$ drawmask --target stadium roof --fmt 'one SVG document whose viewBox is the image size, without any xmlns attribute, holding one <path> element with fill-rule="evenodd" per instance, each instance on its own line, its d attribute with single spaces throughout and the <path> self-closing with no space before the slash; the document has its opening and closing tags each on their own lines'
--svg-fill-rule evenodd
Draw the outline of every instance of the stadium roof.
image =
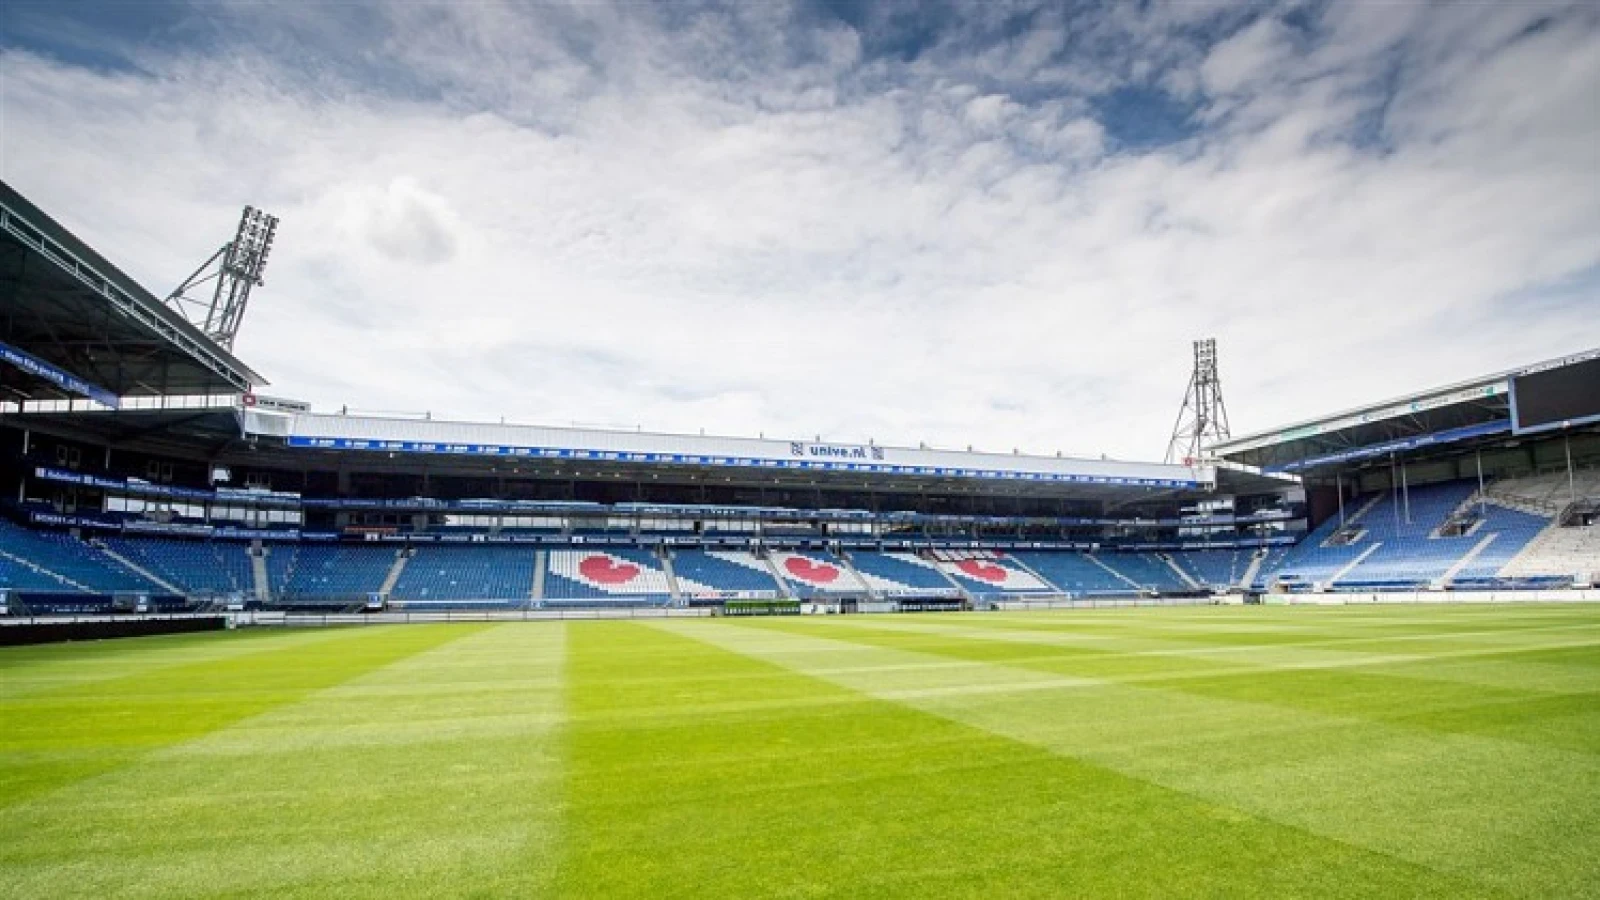
<svg viewBox="0 0 1600 900">
<path fill-rule="evenodd" d="M 1600 359 L 1600 347 L 1566 356 L 1422 391 L 1270 430 L 1217 442 L 1207 449 L 1214 458 L 1259 468 L 1265 472 L 1299 472 L 1361 458 L 1495 436 L 1512 432 L 1512 381 L 1518 377 Z"/>
<path fill-rule="evenodd" d="M 296 471 L 346 471 L 613 482 L 670 485 L 712 484 L 754 488 L 799 487 L 973 496 L 1030 496 L 1103 502 L 1119 508 L 1165 497 L 1206 495 L 1213 491 L 1245 495 L 1273 492 L 1294 484 L 1293 480 L 1225 466 L 1200 468 L 1116 460 L 833 443 L 313 413 L 301 403 L 252 395 L 154 399 L 126 402 L 121 409 L 58 409 L 47 403 L 31 404 L 18 419 L 38 431 L 129 450 Z"/>
<path fill-rule="evenodd" d="M 9 401 L 93 397 L 104 403 L 113 398 L 158 395 L 239 393 L 266 381 L 7 184 L 0 182 L 0 400 Z"/>
<path fill-rule="evenodd" d="M 1006 481 L 1013 484 L 1183 489 L 1200 487 L 1200 473 L 1184 466 L 1111 460 L 849 444 L 830 442 L 687 435 L 311 413 L 257 409 L 246 412 L 244 427 L 246 434 L 282 439 L 289 448 L 302 450 L 435 456 L 508 462 L 567 464 L 600 463 L 631 467 L 645 473 L 664 467 L 707 467 L 733 478 L 757 477 L 764 481 L 827 478 L 881 481 L 899 478 Z"/>
</svg>

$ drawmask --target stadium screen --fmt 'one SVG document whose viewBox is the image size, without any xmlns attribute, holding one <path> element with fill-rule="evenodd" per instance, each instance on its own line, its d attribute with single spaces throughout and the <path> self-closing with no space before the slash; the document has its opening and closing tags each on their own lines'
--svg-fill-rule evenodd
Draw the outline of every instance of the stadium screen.
<svg viewBox="0 0 1600 900">
<path fill-rule="evenodd" d="M 1564 424 L 1600 419 L 1600 357 L 1576 364 L 1516 377 L 1512 385 L 1514 430 L 1519 433 L 1557 427 Z"/>
</svg>

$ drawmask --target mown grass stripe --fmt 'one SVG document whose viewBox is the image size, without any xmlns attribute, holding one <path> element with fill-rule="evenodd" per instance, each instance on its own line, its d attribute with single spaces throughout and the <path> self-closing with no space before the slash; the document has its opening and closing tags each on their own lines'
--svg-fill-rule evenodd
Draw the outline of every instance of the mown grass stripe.
<svg viewBox="0 0 1600 900">
<path fill-rule="evenodd" d="M 535 626 L 413 626 L 374 632 L 368 639 L 391 648 L 362 647 L 368 666 L 348 680 L 148 755 L 122 769 L 12 810 L 0 828 L 0 881 L 18 896 L 178 896 L 436 897 L 478 892 L 485 896 L 536 896 L 548 891 L 559 820 L 561 677 L 564 627 L 552 622 Z"/>
<path fill-rule="evenodd" d="M 1047 690 L 1007 691 L 1003 686 L 1028 679 L 1090 675 L 1079 658 L 1063 669 L 1032 661 L 1019 667 L 991 661 L 987 647 L 970 659 L 974 642 L 855 627 L 821 629 L 795 622 L 708 624 L 683 622 L 663 626 L 802 672 L 828 670 L 827 680 L 875 695 L 894 696 L 905 686 L 897 679 L 883 680 L 876 667 L 944 658 L 969 659 L 971 669 L 921 669 L 924 694 L 899 695 L 899 702 L 1281 823 L 1505 889 L 1535 885 L 1544 896 L 1580 896 L 1597 881 L 1591 848 L 1600 844 L 1600 826 L 1591 810 L 1600 807 L 1600 760 L 1586 753 L 1469 735 L 1439 734 L 1359 718 L 1310 712 L 1285 704 L 1218 699 L 1175 690 L 1115 683 Z M 990 695 L 927 689 L 976 683 L 1001 685 Z M 853 675 L 840 661 L 857 660 L 865 669 Z M 1272 673 L 1256 676 L 1271 685 Z"/>
<path fill-rule="evenodd" d="M 290 634 L 274 629 L 243 629 L 222 635 L 215 633 L 162 635 L 128 639 L 69 642 L 10 647 L 0 651 L 0 681 L 4 686 L 4 698 L 15 699 L 135 676 L 165 668 L 218 661 L 239 656 L 282 649 Z M 294 642 L 302 644 L 338 638 L 342 632 L 337 629 L 309 629 L 293 632 Z"/>
<path fill-rule="evenodd" d="M 1172 791 L 898 702 L 859 699 L 862 692 L 789 668 L 793 660 L 752 654 L 744 636 L 762 639 L 761 632 L 719 623 L 672 625 L 602 622 L 572 624 L 568 810 L 559 893 L 563 896 L 993 897 L 1128 896 L 1353 896 L 1492 893 L 1472 883 Z M 878 669 L 873 673 L 913 688 L 941 669 Z M 814 667 L 837 669 L 874 650 L 829 642 L 839 653 Z"/>
<path fill-rule="evenodd" d="M 127 675 L 19 697 L 0 696 L 0 810 L 73 783 L 114 771 L 157 749 L 198 737 L 457 637 L 466 633 L 390 627 L 311 632 L 279 632 L 266 637 L 213 635 L 219 645 L 249 647 L 251 652 L 228 653 L 175 665 L 154 664 L 136 638 L 113 642 L 147 662 Z M 179 651 L 188 645 L 168 645 Z"/>
<path fill-rule="evenodd" d="M 974 653 L 987 642 L 1032 645 L 1038 650 L 991 649 L 996 656 L 1016 661 L 1030 654 L 1040 659 L 1067 660 L 1073 649 L 1093 665 L 1095 674 L 1123 681 L 1219 676 L 1262 670 L 1362 670 L 1414 678 L 1528 692 L 1587 695 L 1596 690 L 1596 675 L 1589 666 L 1552 664 L 1540 666 L 1525 661 L 1529 655 L 1551 652 L 1577 651 L 1600 657 L 1600 634 L 1584 638 L 1584 632 L 1539 632 L 1538 640 L 1427 650 L 1415 644 L 1398 646 L 1401 652 L 1376 652 L 1337 647 L 1339 639 L 1210 647 L 1195 642 L 1097 636 L 1087 641 L 1056 625 L 1036 629 L 1012 625 L 996 628 L 970 618 L 959 625 L 927 618 L 908 617 L 891 621 L 832 620 L 824 627 L 926 635 L 971 641 Z"/>
</svg>

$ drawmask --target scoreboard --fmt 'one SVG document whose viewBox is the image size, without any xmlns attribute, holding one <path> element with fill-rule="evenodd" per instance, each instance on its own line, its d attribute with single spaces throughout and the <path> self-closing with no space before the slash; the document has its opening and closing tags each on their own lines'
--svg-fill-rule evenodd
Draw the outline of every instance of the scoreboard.
<svg viewBox="0 0 1600 900">
<path fill-rule="evenodd" d="M 1514 377 L 1511 384 L 1512 416 L 1513 431 L 1518 434 L 1548 430 L 1600 421 L 1600 356 L 1577 363 Z"/>
</svg>

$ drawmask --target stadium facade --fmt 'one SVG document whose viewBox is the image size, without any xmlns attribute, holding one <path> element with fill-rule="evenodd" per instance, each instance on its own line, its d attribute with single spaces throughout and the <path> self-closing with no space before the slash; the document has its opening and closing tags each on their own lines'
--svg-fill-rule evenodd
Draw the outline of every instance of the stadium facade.
<svg viewBox="0 0 1600 900">
<path fill-rule="evenodd" d="M 647 433 L 328 413 L 263 393 L 264 379 L 9 187 L 0 186 L 0 486 L 8 513 L 0 528 L 0 591 L 9 613 L 230 605 L 290 608 L 521 609 L 578 606 L 719 606 L 748 601 L 918 608 L 1094 598 L 1189 598 L 1228 593 L 1559 588 L 1590 584 L 1600 567 L 1600 350 L 1583 353 L 1215 444 L 1191 465 L 826 442 Z"/>
</svg>

